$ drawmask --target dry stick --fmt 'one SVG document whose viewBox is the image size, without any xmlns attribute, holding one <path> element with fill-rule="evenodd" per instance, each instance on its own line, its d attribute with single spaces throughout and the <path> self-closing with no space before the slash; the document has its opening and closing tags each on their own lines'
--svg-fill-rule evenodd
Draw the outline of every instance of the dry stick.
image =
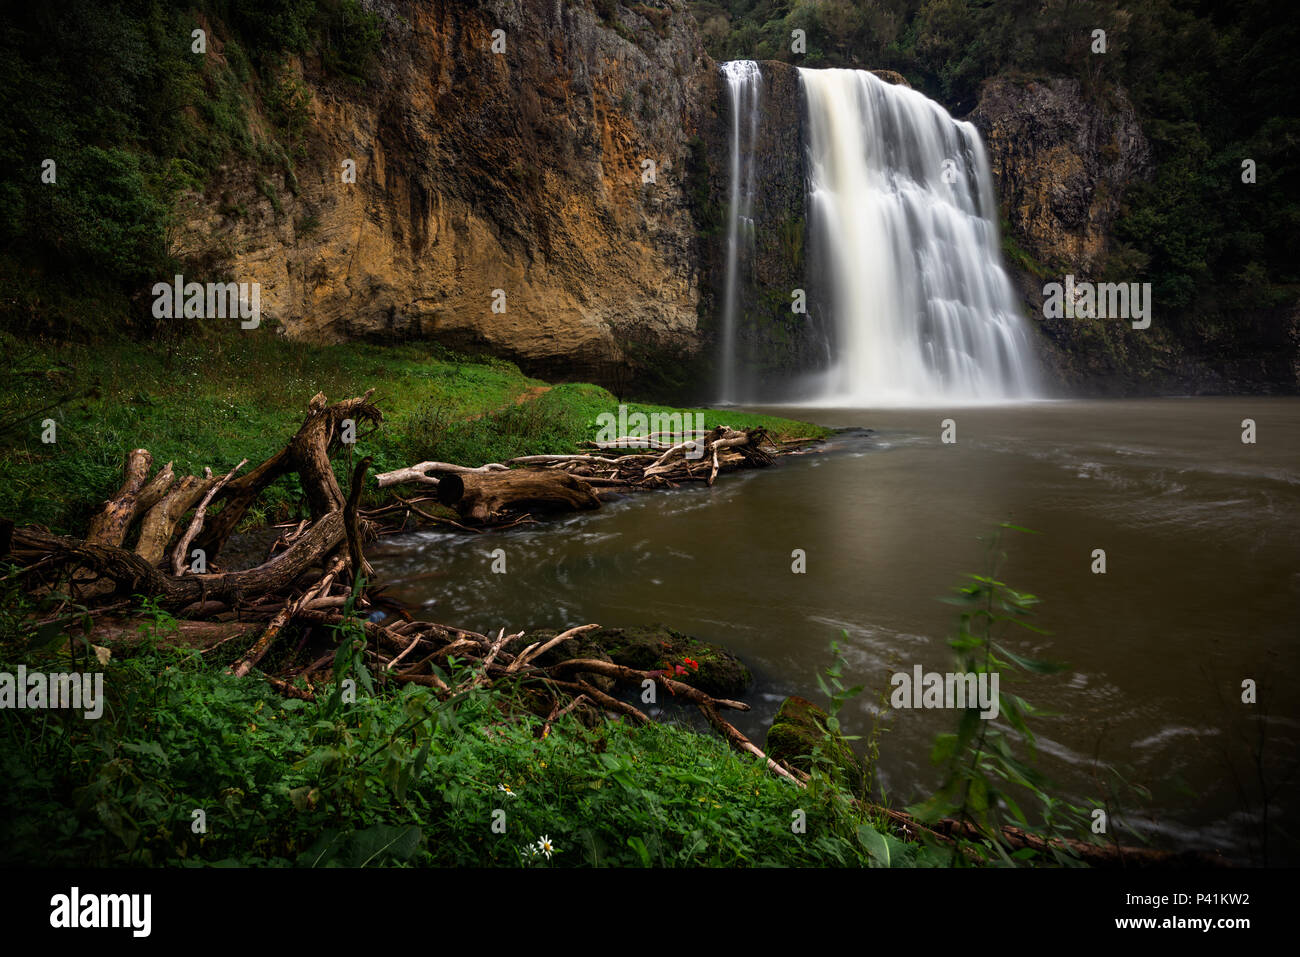
<svg viewBox="0 0 1300 957">
<path fill-rule="evenodd" d="M 406 648 L 388 662 L 385 669 L 391 671 L 408 653 L 416 648 L 421 643 L 417 640 L 413 640 Z"/>
<path fill-rule="evenodd" d="M 507 673 L 513 673 L 526 665 L 531 661 L 541 657 L 545 653 L 559 643 L 600 628 L 600 624 L 588 624 L 567 630 L 538 647 L 537 643 L 532 644 L 517 656 L 507 669 Z"/>
<path fill-rule="evenodd" d="M 373 460 L 372 456 L 366 456 L 357 465 L 353 473 L 349 495 L 344 508 L 344 523 L 347 536 L 352 581 L 356 581 L 359 575 L 368 581 L 373 574 L 373 569 L 364 557 L 361 541 L 361 534 L 357 514 L 357 509 L 362 493 L 365 474 Z"/>
<path fill-rule="evenodd" d="M 368 639 L 372 638 L 391 647 L 398 652 L 404 650 L 409 643 L 430 640 L 421 637 L 409 638 L 397 633 L 393 629 L 374 622 L 354 619 L 364 630 Z M 339 626 L 345 621 L 344 617 L 340 614 L 327 611 L 302 608 L 297 611 L 294 617 L 300 620 L 327 626 Z M 473 634 L 433 623 L 429 623 L 433 627 L 449 634 Z"/>
<path fill-rule="evenodd" d="M 538 676 L 548 685 L 572 693 L 584 694 L 605 710 L 631 718 L 639 724 L 647 724 L 651 722 L 650 718 L 638 709 L 593 687 L 581 679 L 571 682 L 539 674 Z"/>
<path fill-rule="evenodd" d="M 404 673 L 394 673 L 390 676 L 398 682 L 411 683 L 434 688 L 449 695 L 452 691 L 442 680 L 435 675 L 419 675 Z"/>
<path fill-rule="evenodd" d="M 561 708 L 558 703 L 553 707 L 550 714 L 544 723 L 542 731 L 542 737 L 545 738 L 549 733 L 553 722 L 563 717 L 587 699 L 587 695 L 582 693 L 572 699 L 569 704 Z"/>
<path fill-rule="evenodd" d="M 437 659 L 441 658 L 445 660 L 454 654 L 477 647 L 479 643 L 467 638 L 458 638 L 424 658 L 410 665 L 404 673 L 409 674 L 419 673 L 425 666 Z"/>
<path fill-rule="evenodd" d="M 277 549 L 283 546 L 287 547 L 292 541 L 298 537 L 306 527 L 308 523 L 308 519 L 303 519 L 297 525 L 293 532 L 286 535 L 282 535 L 274 540 L 271 544 L 266 556 L 265 561 L 269 561 L 276 553 Z M 288 528 L 292 523 L 274 527 Z"/>
<path fill-rule="evenodd" d="M 326 574 L 319 582 L 296 600 L 285 604 L 271 621 L 258 639 L 245 655 L 230 671 L 237 677 L 243 677 L 264 657 L 276 637 L 282 629 L 299 611 L 303 606 L 328 589 L 335 576 L 346 565 L 346 556 L 338 556 Z"/>
<path fill-rule="evenodd" d="M 248 463 L 247 458 L 243 459 L 221 479 L 211 486 L 197 506 L 190 525 L 173 552 L 173 574 L 178 577 L 183 575 L 188 546 L 202 529 L 207 506 L 218 491 L 227 484 L 242 467 Z"/>
<path fill-rule="evenodd" d="M 672 446 L 659 457 L 646 471 L 647 473 L 657 469 L 662 466 L 676 453 L 682 453 L 683 457 L 687 448 L 694 448 L 697 443 L 693 440 L 689 440 Z"/>
<path fill-rule="evenodd" d="M 396 496 L 394 496 L 410 510 L 435 523 L 443 523 L 464 531 L 473 532 L 477 534 L 483 534 L 485 530 L 464 526 L 452 520 L 435 516 L 417 507 L 414 503 L 429 500 L 425 499 L 406 500 Z"/>
<path fill-rule="evenodd" d="M 507 460 L 507 465 L 520 465 L 551 464 L 563 465 L 567 463 L 594 462 L 610 464 L 618 464 L 618 459 L 597 456 L 586 454 L 540 454 L 520 456 Z"/>
<path fill-rule="evenodd" d="M 321 669 L 327 664 L 332 662 L 337 652 L 337 649 L 332 649 L 305 667 L 294 673 L 291 673 L 289 677 L 308 677 L 314 672 Z"/>
<path fill-rule="evenodd" d="M 598 441 L 579 443 L 585 447 L 592 447 L 607 451 L 616 451 L 622 449 L 646 449 L 656 452 L 666 451 L 671 446 L 661 442 L 653 442 L 644 437 L 632 436 L 623 436 L 610 441 Z"/>
<path fill-rule="evenodd" d="M 316 700 L 315 695 L 309 691 L 298 688 L 287 681 L 271 676 L 266 676 L 267 682 L 283 696 L 311 702 Z"/>
<path fill-rule="evenodd" d="M 483 662 L 482 671 L 480 676 L 486 674 L 488 669 L 492 664 L 505 644 L 514 639 L 522 636 L 523 632 L 508 636 L 506 637 L 504 627 L 499 632 L 497 638 L 493 641 L 488 653 Z"/>
<path fill-rule="evenodd" d="M 712 726 L 734 747 L 741 751 L 758 757 L 765 762 L 767 768 L 774 773 L 803 786 L 807 776 L 802 780 L 797 776 L 794 769 L 789 769 L 773 759 L 755 745 L 744 735 L 720 716 L 714 707 L 705 703 L 696 703 L 699 709 L 709 721 Z"/>
<path fill-rule="evenodd" d="M 548 670 L 554 672 L 588 672 L 612 677 L 625 682 L 638 683 L 648 678 L 656 681 L 671 693 L 694 703 L 726 708 L 741 711 L 750 711 L 750 706 L 743 702 L 709 696 L 690 685 L 674 680 L 661 671 L 645 671 L 606 661 L 591 659 L 569 659 L 553 666 Z"/>
<path fill-rule="evenodd" d="M 393 485 L 412 483 L 436 486 L 439 480 L 425 473 L 431 472 L 464 473 L 482 473 L 507 470 L 507 466 L 499 463 L 491 463 L 475 468 L 447 463 L 426 461 L 409 467 L 375 475 L 378 488 L 384 488 Z"/>
</svg>

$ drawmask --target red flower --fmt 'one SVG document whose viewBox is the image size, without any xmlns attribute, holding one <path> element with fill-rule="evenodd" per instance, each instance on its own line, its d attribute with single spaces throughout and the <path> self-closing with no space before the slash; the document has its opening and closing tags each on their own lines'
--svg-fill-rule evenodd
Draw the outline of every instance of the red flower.
<svg viewBox="0 0 1300 957">
<path fill-rule="evenodd" d="M 690 666 L 693 670 L 698 671 L 698 663 L 692 659 L 686 657 L 684 660 L 686 664 Z"/>
</svg>

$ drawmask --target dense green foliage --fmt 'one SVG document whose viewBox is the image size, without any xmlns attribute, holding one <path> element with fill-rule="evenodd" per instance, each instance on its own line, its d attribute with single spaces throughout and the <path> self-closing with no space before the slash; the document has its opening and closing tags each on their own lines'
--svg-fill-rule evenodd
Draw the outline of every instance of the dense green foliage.
<svg viewBox="0 0 1300 957">
<path fill-rule="evenodd" d="M 1184 338 L 1208 344 L 1243 336 L 1268 339 L 1268 331 L 1254 327 L 1262 310 L 1294 301 L 1300 272 L 1300 113 L 1292 62 L 1300 43 L 1300 27 L 1291 4 L 1277 0 L 1256 0 L 1222 5 L 1194 0 L 827 0 L 697 0 L 691 4 L 715 58 L 781 59 L 803 65 L 893 69 L 960 116 L 976 106 L 980 84 L 990 76 L 1065 76 L 1079 79 L 1085 95 L 1104 104 L 1117 86 L 1127 92 L 1152 147 L 1154 169 L 1148 182 L 1132 184 L 1116 228 L 1118 242 L 1104 270 L 1117 281 L 1151 281 L 1163 324 Z M 807 31 L 807 54 L 791 53 L 791 30 Z M 1257 183 L 1242 183 L 1242 161 L 1255 160 Z M 1105 30 L 1106 53 L 1093 53 L 1095 29 Z"/>
<path fill-rule="evenodd" d="M 0 28 L 0 85 L 6 106 L 0 120 L 0 311 L 9 326 L 59 331 L 95 329 L 145 315 L 129 299 L 142 285 L 171 275 L 175 264 L 170 231 L 176 200 L 184 190 L 201 189 L 232 156 L 295 187 L 294 165 L 300 154 L 306 102 L 301 81 L 286 57 L 318 58 L 326 74 L 361 81 L 380 41 L 379 20 L 353 0 L 218 0 L 197 4 L 173 0 L 60 0 L 8 9 Z M 206 30 L 206 54 L 193 53 L 193 30 Z M 249 122 L 259 112 L 267 123 Z"/>
<path fill-rule="evenodd" d="M 767 773 L 760 761 L 733 753 L 720 739 L 668 725 L 629 726 L 617 720 L 587 726 L 571 715 L 560 717 L 548 731 L 521 703 L 519 687 L 472 688 L 442 702 L 417 685 L 381 688 L 362 664 L 360 629 L 340 628 L 332 694 L 327 684 L 316 702 L 282 698 L 261 681 L 225 675 L 199 654 L 155 649 L 154 640 L 168 637 L 169 619 L 157 612 L 143 647 L 104 666 L 107 707 L 98 721 L 62 711 L 13 711 L 1 725 L 0 863 L 53 865 L 544 866 L 869 866 L 880 848 L 894 845 L 894 864 L 927 862 L 933 855 L 880 834 L 868 810 L 847 803 L 829 778 L 809 793 Z M 70 668 L 66 653 L 43 649 L 18 611 L 25 600 L 10 591 L 0 614 L 0 670 L 13 671 L 20 662 L 56 672 Z M 796 809 L 807 815 L 804 833 L 791 828 Z M 347 678 L 357 683 L 354 703 L 341 691 Z M 441 675 L 453 684 L 467 676 L 455 667 Z M 504 833 L 492 830 L 496 811 L 503 811 Z M 550 838 L 551 855 L 538 849 L 542 837 Z M 200 809 L 206 830 L 194 830 Z"/>
</svg>

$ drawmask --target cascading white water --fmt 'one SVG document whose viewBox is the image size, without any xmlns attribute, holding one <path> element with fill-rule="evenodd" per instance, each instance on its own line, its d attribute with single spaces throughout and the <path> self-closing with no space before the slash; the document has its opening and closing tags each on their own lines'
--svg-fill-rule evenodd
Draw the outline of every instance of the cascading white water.
<svg viewBox="0 0 1300 957">
<path fill-rule="evenodd" d="M 737 400 L 737 375 L 736 348 L 742 254 L 752 255 L 754 226 L 752 217 L 753 185 L 754 181 L 752 148 L 757 130 L 761 75 L 757 63 L 748 59 L 721 63 L 721 69 L 729 90 L 732 124 L 730 196 L 726 274 L 720 342 L 721 364 L 720 385 L 722 402 L 732 402 Z M 742 129 L 748 132 L 747 138 L 742 138 Z"/>
<path fill-rule="evenodd" d="M 865 70 L 799 70 L 808 109 L 806 145 L 809 168 L 808 214 L 829 289 L 828 306 L 835 334 L 832 364 L 819 388 L 818 404 L 863 405 L 995 400 L 1031 397 L 1035 392 L 1032 351 L 1008 276 L 1002 267 L 992 180 L 980 137 L 971 123 L 959 122 L 918 91 L 886 83 Z"/>
</svg>

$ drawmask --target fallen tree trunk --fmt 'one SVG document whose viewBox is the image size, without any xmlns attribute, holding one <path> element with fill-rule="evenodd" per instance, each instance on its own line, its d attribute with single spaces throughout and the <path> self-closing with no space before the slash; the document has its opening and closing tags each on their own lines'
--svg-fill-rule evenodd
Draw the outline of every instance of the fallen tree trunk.
<svg viewBox="0 0 1300 957">
<path fill-rule="evenodd" d="M 114 584 L 110 592 L 149 595 L 157 598 L 163 608 L 174 609 L 202 600 L 247 599 L 283 590 L 340 544 L 345 537 L 341 510 L 329 514 L 311 526 L 286 550 L 265 564 L 247 570 L 176 577 L 161 571 L 143 557 L 119 548 L 94 544 L 29 528 L 14 529 L 12 548 L 16 554 L 51 555 L 66 563 L 93 570 Z"/>
<path fill-rule="evenodd" d="M 91 520 L 86 533 L 86 541 L 116 546 L 121 544 L 138 509 L 138 497 L 144 486 L 152 464 L 152 456 L 146 449 L 135 449 L 128 454 L 124 470 L 125 476 L 123 484 L 115 494 Z"/>
<path fill-rule="evenodd" d="M 422 484 L 436 487 L 439 483 L 439 473 L 451 473 L 462 474 L 498 472 L 507 470 L 507 466 L 497 463 L 490 463 L 477 467 L 470 467 L 441 462 L 427 461 L 405 468 L 377 474 L 376 481 L 379 488 L 383 488 L 401 484 Z"/>
<path fill-rule="evenodd" d="M 599 500 L 586 483 L 564 471 L 552 470 L 509 470 L 500 472 L 478 473 L 444 473 L 440 475 L 437 496 L 441 504 L 454 508 L 463 519 L 482 524 L 495 523 L 523 513 L 535 511 L 572 511 L 599 508 Z"/>
<path fill-rule="evenodd" d="M 144 516 L 135 553 L 151 565 L 157 565 L 163 561 L 168 545 L 177 525 L 189 509 L 194 506 L 215 482 L 210 476 L 202 479 L 194 476 L 185 476 Z"/>
<path fill-rule="evenodd" d="M 172 568 L 173 574 L 178 576 L 182 574 L 188 557 L 187 550 L 190 543 L 203 527 L 206 509 L 214 495 L 234 477 L 235 473 L 247 463 L 247 459 L 241 459 L 239 463 L 222 478 L 210 486 L 196 508 L 190 525 L 173 551 Z"/>
<path fill-rule="evenodd" d="M 114 647 L 131 648 L 155 640 L 161 644 L 206 651 L 225 641 L 243 637 L 251 638 L 264 628 L 264 624 L 253 620 L 220 622 L 177 620 L 174 629 L 151 635 L 143 631 L 139 620 L 113 619 L 100 619 L 93 624 L 90 635 L 96 643 Z"/>
<path fill-rule="evenodd" d="M 377 426 L 383 419 L 382 412 L 369 400 L 374 390 L 368 390 L 364 395 L 330 405 L 322 392 L 311 399 L 304 422 L 286 446 L 248 474 L 227 484 L 213 499 L 213 503 L 224 502 L 222 509 L 207 522 L 205 530 L 196 540 L 196 546 L 204 551 L 211 563 L 263 490 L 277 479 L 291 472 L 299 473 L 313 521 L 344 506 L 344 498 L 330 465 L 330 454 L 341 446 L 344 422 L 352 422 L 354 438 L 358 438 L 361 425 Z"/>
</svg>

